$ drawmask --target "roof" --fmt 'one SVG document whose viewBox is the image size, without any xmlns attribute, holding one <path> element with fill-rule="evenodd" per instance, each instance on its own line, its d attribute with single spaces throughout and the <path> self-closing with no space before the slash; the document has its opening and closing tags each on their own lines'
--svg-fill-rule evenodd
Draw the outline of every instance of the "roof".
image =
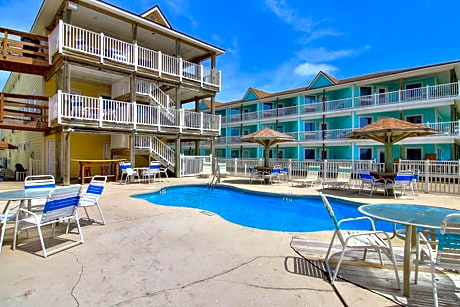
<svg viewBox="0 0 460 307">
<path fill-rule="evenodd" d="M 164 14 L 159 6 L 160 5 L 155 5 L 155 6 L 151 8 L 140 14 L 139 15 L 144 18 L 148 19 L 148 15 L 149 16 L 156 13 L 157 15 L 161 20 L 164 24 L 163 25 L 167 26 L 167 27 L 172 29 L 172 27 L 171 25 Z M 157 22 L 157 23 L 162 24 L 161 22 Z"/>
<path fill-rule="evenodd" d="M 246 142 L 255 143 L 259 144 L 263 146 L 272 146 L 278 143 L 285 142 L 289 142 L 294 140 L 293 137 L 284 133 L 276 131 L 272 129 L 266 127 L 262 129 L 247 135 L 241 137 L 241 141 Z"/>
<path fill-rule="evenodd" d="M 368 80 L 376 78 L 388 76 L 414 71 L 441 66 L 453 64 L 460 64 L 460 60 L 455 60 L 457 61 L 452 61 L 420 66 L 409 68 L 402 69 L 392 70 L 381 72 L 372 73 L 359 76 L 352 77 L 339 80 L 333 77 L 328 74 L 321 71 L 316 75 L 322 74 L 329 79 L 336 85 L 342 85 L 355 82 Z M 272 93 L 268 93 L 262 98 L 268 98 L 286 95 L 298 93 L 307 91 L 311 89 L 310 86 L 313 82 L 308 86 L 307 86 L 286 90 Z M 242 100 L 235 100 L 229 102 L 223 103 L 224 106 L 245 102 Z"/>
<path fill-rule="evenodd" d="M 211 101 L 209 100 L 202 100 L 202 101 L 206 106 L 209 110 L 211 107 Z M 215 101 L 215 107 L 217 107 L 225 104 L 220 102 Z"/>
<path fill-rule="evenodd" d="M 407 137 L 417 137 L 429 135 L 438 133 L 437 131 L 422 125 L 412 123 L 394 118 L 384 118 L 354 131 L 346 135 L 346 137 L 356 139 L 373 139 L 379 142 L 384 143 L 390 142 L 395 143 Z"/>
<path fill-rule="evenodd" d="M 270 93 L 260 90 L 251 87 L 250 89 L 259 99 L 264 98 L 270 95 Z"/>
</svg>

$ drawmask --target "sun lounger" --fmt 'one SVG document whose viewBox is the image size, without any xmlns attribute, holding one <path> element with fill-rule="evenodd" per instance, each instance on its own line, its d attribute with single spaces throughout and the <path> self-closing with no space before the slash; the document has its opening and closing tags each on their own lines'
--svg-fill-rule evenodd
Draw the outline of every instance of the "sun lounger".
<svg viewBox="0 0 460 307">
<path fill-rule="evenodd" d="M 337 178 L 332 179 L 328 179 L 322 182 L 322 184 L 323 188 L 328 187 L 343 187 L 347 185 L 350 190 L 351 186 L 350 184 L 351 178 L 351 174 L 352 168 L 350 167 L 340 166 L 338 169 L 338 173 Z"/>
<path fill-rule="evenodd" d="M 320 166 L 309 166 L 308 169 L 307 175 L 305 178 L 295 179 L 291 180 L 292 186 L 307 186 L 308 183 L 312 187 L 314 183 L 318 181 L 319 172 L 320 170 Z"/>
<path fill-rule="evenodd" d="M 206 178 L 211 176 L 212 174 L 212 166 L 211 162 L 203 162 L 203 165 L 202 170 L 199 175 L 199 177 L 201 177 Z"/>
</svg>

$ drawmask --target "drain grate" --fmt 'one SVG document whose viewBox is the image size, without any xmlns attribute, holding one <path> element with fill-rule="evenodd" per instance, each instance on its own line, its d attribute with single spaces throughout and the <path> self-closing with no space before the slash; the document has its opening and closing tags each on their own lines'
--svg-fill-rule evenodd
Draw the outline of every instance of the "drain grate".
<svg viewBox="0 0 460 307">
<path fill-rule="evenodd" d="M 216 214 L 214 213 L 209 211 L 201 210 L 203 211 L 198 211 L 201 213 L 208 216 L 213 216 Z"/>
</svg>

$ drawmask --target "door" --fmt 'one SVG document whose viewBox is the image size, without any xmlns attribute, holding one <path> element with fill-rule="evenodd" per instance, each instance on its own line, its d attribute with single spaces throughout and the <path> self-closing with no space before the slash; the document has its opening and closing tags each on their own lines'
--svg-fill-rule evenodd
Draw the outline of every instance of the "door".
<svg viewBox="0 0 460 307">
<path fill-rule="evenodd" d="M 377 90 L 377 103 L 380 104 L 386 104 L 387 102 L 387 94 L 386 96 L 387 89 L 383 87 L 378 87 Z"/>
<path fill-rule="evenodd" d="M 384 149 L 379 149 L 378 152 L 378 162 L 381 163 L 385 163 L 384 154 Z"/>
<path fill-rule="evenodd" d="M 47 167 L 46 172 L 47 170 L 47 174 L 55 176 L 55 141 L 53 140 L 47 140 L 47 147 L 46 145 L 47 151 L 47 164 L 46 162 Z"/>
<path fill-rule="evenodd" d="M 107 160 L 110 159 L 111 159 L 111 143 L 109 142 L 104 142 L 103 153 L 103 159 Z"/>
<path fill-rule="evenodd" d="M 360 100 L 360 105 L 363 106 L 371 105 L 372 103 L 372 87 L 360 87 L 359 94 L 360 92 L 359 102 Z"/>
</svg>

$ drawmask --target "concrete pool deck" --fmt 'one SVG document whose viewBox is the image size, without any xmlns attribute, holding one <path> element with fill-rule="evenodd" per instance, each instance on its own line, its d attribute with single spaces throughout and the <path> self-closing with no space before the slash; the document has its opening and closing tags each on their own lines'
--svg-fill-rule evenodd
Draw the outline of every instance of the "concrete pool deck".
<svg viewBox="0 0 460 307">
<path fill-rule="evenodd" d="M 45 259 L 32 253 L 33 248 L 13 251 L 9 248 L 12 232 L 7 229 L 7 237 L 0 258 L 0 306 L 22 305 L 45 306 L 53 305 L 68 306 L 76 305 L 87 306 L 140 305 L 175 306 L 344 306 L 343 301 L 350 306 L 393 306 L 393 302 L 371 292 L 345 282 L 337 282 L 334 289 L 319 273 L 308 276 L 291 273 L 286 266 L 286 259 L 296 257 L 289 244 L 293 235 L 330 241 L 331 232 L 322 232 L 295 234 L 252 229 L 228 222 L 217 215 L 204 214 L 197 209 L 155 206 L 144 200 L 129 198 L 134 194 L 151 192 L 167 185 L 198 183 L 207 183 L 209 179 L 184 178 L 180 179 L 172 178 L 170 183 L 119 185 L 115 183 L 109 183 L 101 199 L 101 205 L 107 222 L 105 226 L 94 224 L 83 227 L 85 243 Z M 283 185 L 268 186 L 258 184 L 250 185 L 244 178 L 226 178 L 223 183 L 247 189 L 296 195 L 317 195 L 319 186 L 312 188 L 300 188 Z M 459 208 L 459 196 L 422 194 L 415 201 L 407 200 L 403 202 Z M 391 198 L 359 196 L 356 192 L 327 190 L 327 194 L 363 203 L 398 202 Z M 0 190 L 22 188 L 22 183 L 2 182 Z M 37 241 L 36 233 L 32 231 L 29 241 Z M 23 233 L 20 241 L 28 241 Z"/>
</svg>

